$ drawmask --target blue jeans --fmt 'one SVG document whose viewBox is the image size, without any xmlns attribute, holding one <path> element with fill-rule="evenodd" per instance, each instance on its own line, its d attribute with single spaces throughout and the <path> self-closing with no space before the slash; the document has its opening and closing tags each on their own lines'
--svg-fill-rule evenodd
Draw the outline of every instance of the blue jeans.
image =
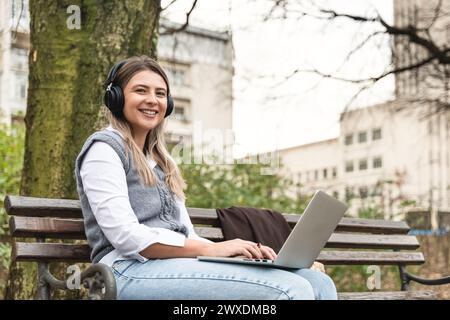
<svg viewBox="0 0 450 320">
<path fill-rule="evenodd" d="M 191 299 L 200 300 L 264 300 L 337 299 L 336 289 L 332 279 L 322 272 L 309 269 L 290 269 L 286 270 L 267 267 L 221 263 L 199 261 L 194 258 L 173 258 L 171 259 L 155 259 L 142 263 L 136 260 L 124 260 L 116 261 L 112 267 L 116 279 L 118 299 L 163 300 L 187 300 Z"/>
</svg>

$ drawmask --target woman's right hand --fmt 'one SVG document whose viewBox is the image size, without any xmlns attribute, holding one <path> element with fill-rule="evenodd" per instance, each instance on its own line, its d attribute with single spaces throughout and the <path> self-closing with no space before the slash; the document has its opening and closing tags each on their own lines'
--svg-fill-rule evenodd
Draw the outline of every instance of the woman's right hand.
<svg viewBox="0 0 450 320">
<path fill-rule="evenodd" d="M 257 243 L 240 239 L 231 240 L 215 243 L 210 244 L 205 250 L 204 255 L 209 256 L 225 257 L 242 256 L 249 258 L 264 259 L 262 258 L 275 259 L 276 255 L 274 251 L 270 248 L 262 245 L 262 250 L 258 247 Z"/>
</svg>

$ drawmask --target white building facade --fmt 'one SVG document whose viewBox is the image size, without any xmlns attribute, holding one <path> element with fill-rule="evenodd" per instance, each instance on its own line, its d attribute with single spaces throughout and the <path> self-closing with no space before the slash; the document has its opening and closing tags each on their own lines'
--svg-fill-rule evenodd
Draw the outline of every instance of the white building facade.
<svg viewBox="0 0 450 320">
<path fill-rule="evenodd" d="M 19 1 L 17 0 L 4 0 L 0 2 L 0 123 L 4 123 L 9 124 L 14 114 L 24 114 L 26 107 L 28 84 L 28 62 L 29 40 L 29 19 L 28 0 Z"/>
<path fill-rule="evenodd" d="M 450 206 L 450 118 L 449 112 L 429 116 L 426 107 L 396 100 L 382 104 L 343 113 L 340 122 L 340 135 L 335 139 L 279 150 L 282 163 L 285 167 L 283 173 L 294 178 L 300 185 L 299 189 L 293 191 L 309 194 L 318 189 L 322 189 L 340 199 L 352 203 L 351 213 L 356 215 L 360 209 L 378 205 L 385 213 L 388 219 L 402 213 L 402 207 L 438 208 L 446 211 Z"/>
<path fill-rule="evenodd" d="M 208 137 L 214 139 L 213 143 L 222 145 L 226 142 L 221 139 L 232 131 L 232 104 L 233 56 L 231 38 L 229 34 L 188 26 L 184 31 L 173 34 L 164 35 L 168 29 L 180 26 L 169 21 L 161 19 L 160 24 L 161 35 L 158 42 L 158 57 L 163 66 L 168 72 L 175 104 L 175 114 L 169 118 L 167 128 L 170 133 L 169 139 L 170 143 L 175 144 L 181 141 L 186 145 L 201 144 L 207 144 Z"/>
</svg>

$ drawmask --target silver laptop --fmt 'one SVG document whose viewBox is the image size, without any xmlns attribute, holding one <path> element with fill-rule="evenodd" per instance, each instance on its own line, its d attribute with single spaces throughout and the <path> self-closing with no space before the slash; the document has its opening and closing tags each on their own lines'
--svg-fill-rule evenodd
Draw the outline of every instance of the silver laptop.
<svg viewBox="0 0 450 320">
<path fill-rule="evenodd" d="M 280 250 L 275 260 L 265 259 L 255 259 L 235 257 L 224 257 L 198 256 L 197 259 L 203 261 L 233 263 L 257 265 L 280 268 L 310 268 L 326 244 L 347 209 L 345 204 L 334 198 L 319 190 L 315 194 Z"/>
</svg>

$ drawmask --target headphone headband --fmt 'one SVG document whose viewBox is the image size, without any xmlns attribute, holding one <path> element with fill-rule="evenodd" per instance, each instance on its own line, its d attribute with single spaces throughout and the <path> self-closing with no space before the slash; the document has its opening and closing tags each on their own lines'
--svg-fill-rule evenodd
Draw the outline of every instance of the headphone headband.
<svg viewBox="0 0 450 320">
<path fill-rule="evenodd" d="M 120 68 L 124 65 L 126 61 L 124 60 L 122 60 L 114 65 L 110 70 L 107 77 L 106 84 L 107 85 L 109 85 L 113 83 L 115 79 L 117 73 Z"/>
</svg>

